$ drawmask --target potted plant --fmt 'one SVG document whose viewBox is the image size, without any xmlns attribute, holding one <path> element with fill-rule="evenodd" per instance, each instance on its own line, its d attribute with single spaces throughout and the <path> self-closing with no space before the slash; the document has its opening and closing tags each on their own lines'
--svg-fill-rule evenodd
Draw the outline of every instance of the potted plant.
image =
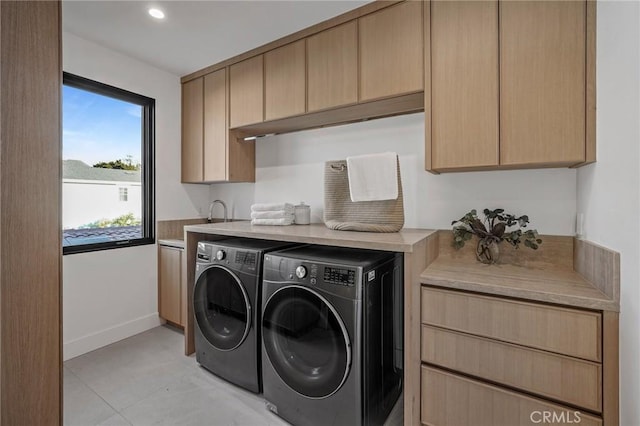
<svg viewBox="0 0 640 426">
<path fill-rule="evenodd" d="M 527 214 L 517 217 L 512 214 L 505 213 L 503 209 L 488 210 L 484 208 L 484 222 L 478 218 L 475 208 L 459 219 L 452 222 L 453 230 L 453 246 L 457 249 L 462 248 L 466 242 L 476 235 L 479 239 L 476 249 L 476 256 L 480 262 L 490 264 L 497 262 L 499 258 L 499 242 L 506 241 L 517 249 L 521 243 L 535 251 L 542 242 L 536 230 L 523 230 L 530 223 Z"/>
</svg>

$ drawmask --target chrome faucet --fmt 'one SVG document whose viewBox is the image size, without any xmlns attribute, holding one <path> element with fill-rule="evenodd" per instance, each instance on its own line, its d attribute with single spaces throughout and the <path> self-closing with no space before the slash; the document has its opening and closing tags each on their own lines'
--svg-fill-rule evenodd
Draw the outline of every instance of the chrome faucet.
<svg viewBox="0 0 640 426">
<path fill-rule="evenodd" d="M 207 223 L 212 223 L 213 221 L 212 212 L 213 214 L 213 209 L 216 203 L 220 203 L 221 204 L 223 208 L 223 212 L 224 222 L 227 222 L 227 207 L 225 203 L 221 200 L 217 199 L 217 200 L 212 201 L 209 206 L 209 214 L 207 219 Z"/>
</svg>

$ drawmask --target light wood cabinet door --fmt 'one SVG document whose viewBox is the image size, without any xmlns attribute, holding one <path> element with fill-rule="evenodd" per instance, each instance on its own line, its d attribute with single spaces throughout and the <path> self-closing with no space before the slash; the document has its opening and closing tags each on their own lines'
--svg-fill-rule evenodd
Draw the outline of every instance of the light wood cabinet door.
<svg viewBox="0 0 640 426">
<path fill-rule="evenodd" d="M 204 161 L 204 181 L 224 181 L 227 177 L 227 142 L 228 132 L 226 124 L 227 115 L 226 88 L 226 69 L 222 69 L 204 76 L 204 144 L 202 153 Z"/>
<path fill-rule="evenodd" d="M 529 426 L 533 424 L 544 424 L 542 417 L 546 411 L 556 415 L 553 424 L 562 425 L 602 426 L 601 419 L 572 408 L 501 388 L 427 366 L 422 366 L 421 420 L 423 424 L 433 426 L 459 426 L 463 425 L 486 426 Z"/>
<path fill-rule="evenodd" d="M 264 56 L 265 82 L 265 120 L 272 120 L 306 113 L 306 55 L 305 40 L 301 40 L 267 52 Z"/>
<path fill-rule="evenodd" d="M 181 305 L 182 301 L 182 274 L 181 270 L 182 260 L 182 250 L 173 247 L 159 246 L 158 273 L 158 286 L 159 316 L 177 325 L 182 325 Z"/>
<path fill-rule="evenodd" d="M 408 93 L 422 91 L 424 86 L 423 59 L 423 30 L 422 1 L 407 1 L 359 18 L 359 46 L 360 68 L 359 82 L 360 92 L 360 100 L 364 101 Z"/>
<path fill-rule="evenodd" d="M 315 111 L 328 108 L 356 103 L 358 99 L 358 72 L 357 21 L 352 21 L 334 28 L 321 32 L 307 39 L 307 55 L 308 67 L 307 71 L 308 111 Z"/>
<path fill-rule="evenodd" d="M 585 85 L 586 41 L 585 37 L 586 5 L 584 1 L 505 1 L 500 3 L 500 123 L 501 139 L 500 156 L 502 165 L 526 165 L 530 164 L 563 166 L 576 164 L 585 160 Z"/>
<path fill-rule="evenodd" d="M 229 101 L 230 115 L 229 127 L 233 128 L 256 123 L 263 121 L 264 99 L 263 95 L 264 85 L 263 55 L 259 55 L 232 65 L 229 68 L 229 89 L 230 97 Z"/>
<path fill-rule="evenodd" d="M 431 131 L 432 169 L 454 169 L 459 168 L 497 166 L 499 161 L 499 120 L 498 27 L 498 1 L 432 1 L 431 6 L 431 114 L 432 124 Z"/>
<path fill-rule="evenodd" d="M 203 179 L 203 156 L 202 158 L 204 127 L 203 129 L 204 111 L 203 88 L 205 80 L 201 77 L 182 84 L 182 128 L 181 161 L 181 178 L 182 182 L 201 182 Z"/>
</svg>

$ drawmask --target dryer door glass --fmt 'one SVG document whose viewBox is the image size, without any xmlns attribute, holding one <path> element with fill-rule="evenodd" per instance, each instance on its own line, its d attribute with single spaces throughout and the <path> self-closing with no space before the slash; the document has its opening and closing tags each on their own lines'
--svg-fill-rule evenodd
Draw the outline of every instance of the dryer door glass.
<svg viewBox="0 0 640 426">
<path fill-rule="evenodd" d="M 266 353 L 271 364 L 283 381 L 292 389 L 302 395 L 313 398 L 323 398 L 331 395 L 341 387 L 347 377 L 351 360 L 350 344 L 345 326 L 336 312 L 326 299 L 312 289 L 296 286 L 287 286 L 276 291 L 266 303 L 263 316 L 263 340 Z"/>
<path fill-rule="evenodd" d="M 244 340 L 249 332 L 250 322 L 250 303 L 245 289 L 238 277 L 225 267 L 213 266 L 204 271 L 199 277 L 194 288 L 194 312 L 197 326 L 209 343 L 219 350 L 232 350 L 239 346 Z"/>
</svg>

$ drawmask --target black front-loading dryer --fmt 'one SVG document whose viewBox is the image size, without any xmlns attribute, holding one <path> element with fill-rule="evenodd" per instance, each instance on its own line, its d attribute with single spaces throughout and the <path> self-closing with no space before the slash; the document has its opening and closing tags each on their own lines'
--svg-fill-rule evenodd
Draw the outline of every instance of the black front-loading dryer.
<svg viewBox="0 0 640 426">
<path fill-rule="evenodd" d="M 203 367 L 215 374 L 237 385 L 257 393 L 261 392 L 260 325 L 262 262 L 264 253 L 286 247 L 291 247 L 290 243 L 241 238 L 231 238 L 218 241 L 203 241 L 198 243 L 193 301 L 195 320 L 194 335 L 197 362 Z"/>
<path fill-rule="evenodd" d="M 268 408 L 296 426 L 341 426 L 382 425 L 397 400 L 402 388 L 403 360 L 403 329 L 402 254 L 319 246 L 304 246 L 266 254 L 264 259 L 262 340 L 263 390 Z"/>
</svg>

